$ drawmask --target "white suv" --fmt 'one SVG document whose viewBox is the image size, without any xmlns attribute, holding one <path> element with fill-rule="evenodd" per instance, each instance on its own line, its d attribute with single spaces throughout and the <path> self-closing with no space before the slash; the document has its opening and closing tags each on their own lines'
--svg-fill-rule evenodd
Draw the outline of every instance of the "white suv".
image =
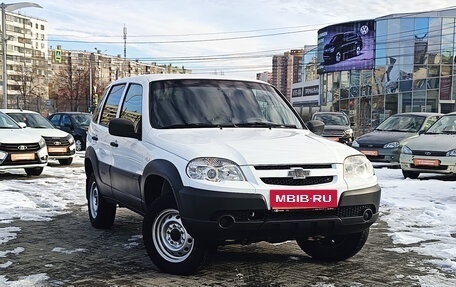
<svg viewBox="0 0 456 287">
<path fill-rule="evenodd" d="M 179 75 L 144 75 L 115 81 L 105 91 L 88 131 L 88 145 L 85 158 L 86 182 L 89 216 L 92 225 L 97 228 L 110 228 L 114 221 L 117 205 L 128 208 L 144 216 L 143 227 L 143 239 L 148 253 L 155 265 L 163 271 L 174 274 L 191 274 L 198 270 L 212 249 L 219 245 L 234 243 L 251 243 L 260 241 L 279 242 L 295 239 L 301 249 L 315 259 L 331 261 L 343 260 L 357 254 L 367 239 L 370 225 L 378 218 L 380 196 L 381 192 L 372 165 L 363 154 L 351 148 L 320 137 L 311 131 L 322 132 L 324 125 L 321 121 L 311 121 L 305 124 L 286 100 L 273 86 L 261 81 L 235 79 L 217 76 Z"/>
<path fill-rule="evenodd" d="M 58 160 L 61 165 L 70 165 L 72 162 L 76 151 L 76 147 L 74 139 L 72 135 L 64 131 L 62 131 L 53 126 L 51 122 L 40 114 L 34 111 L 15 109 L 2 109 L 1 111 L 5 113 L 19 123 L 21 122 L 25 123 L 26 127 L 34 130 L 44 138 L 46 142 L 48 150 L 49 159 Z"/>
<path fill-rule="evenodd" d="M 31 133 L 25 130 L 11 118 L 0 111 L 0 170 L 24 168 L 27 175 L 40 175 L 47 164 L 48 157 L 45 140 L 41 136 L 35 133 Z"/>
</svg>

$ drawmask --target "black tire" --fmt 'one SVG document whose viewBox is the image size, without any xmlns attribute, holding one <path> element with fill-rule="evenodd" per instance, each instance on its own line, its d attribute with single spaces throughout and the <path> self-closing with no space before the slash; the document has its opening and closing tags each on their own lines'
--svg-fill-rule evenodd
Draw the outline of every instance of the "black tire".
<svg viewBox="0 0 456 287">
<path fill-rule="evenodd" d="M 87 197 L 88 201 L 88 210 L 90 221 L 93 227 L 100 229 L 109 229 L 113 225 L 115 217 L 116 211 L 116 204 L 107 202 L 101 194 L 96 181 L 93 173 L 91 173 L 86 188 Z"/>
<path fill-rule="evenodd" d="M 301 240 L 297 240 L 299 247 L 307 254 L 316 260 L 327 261 L 341 261 L 350 258 L 360 251 L 364 245 L 368 237 L 369 231 L 369 227 L 363 231 L 359 233 L 340 235 L 318 238 L 307 239 Z"/>
<path fill-rule="evenodd" d="M 143 225 L 143 240 L 148 254 L 154 264 L 162 271 L 170 274 L 181 275 L 190 275 L 196 273 L 208 258 L 210 247 L 202 241 L 193 238 L 186 230 L 181 221 L 180 216 L 173 198 L 170 196 L 158 198 L 150 207 L 144 218 Z"/>
<path fill-rule="evenodd" d="M 419 172 L 409 171 L 402 170 L 403 177 L 405 178 L 416 179 L 418 178 L 420 173 Z"/>
<path fill-rule="evenodd" d="M 73 158 L 68 158 L 64 159 L 60 159 L 58 160 L 61 165 L 71 165 L 71 164 L 73 160 Z"/>
<path fill-rule="evenodd" d="M 36 167 L 34 168 L 25 168 L 25 171 L 28 176 L 37 176 L 41 175 L 42 172 L 44 168 L 42 167 Z"/>
</svg>

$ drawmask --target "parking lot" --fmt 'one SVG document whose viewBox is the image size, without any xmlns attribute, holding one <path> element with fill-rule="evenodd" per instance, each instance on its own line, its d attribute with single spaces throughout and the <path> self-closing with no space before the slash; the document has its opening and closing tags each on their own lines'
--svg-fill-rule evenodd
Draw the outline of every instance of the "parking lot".
<svg viewBox="0 0 456 287">
<path fill-rule="evenodd" d="M 52 186 L 54 196 L 68 197 L 72 202 L 61 208 L 65 213 L 51 216 L 47 219 L 31 220 L 26 218 L 0 221 L 0 230 L 8 228 L 15 234 L 14 238 L 2 238 L 0 246 L 0 286 L 329 286 L 453 286 L 455 278 L 451 273 L 441 273 L 428 261 L 429 257 L 412 252 L 397 252 L 398 245 L 393 245 L 387 224 L 381 220 L 373 225 L 368 241 L 360 253 L 346 261 L 335 263 L 325 263 L 312 261 L 293 241 L 280 244 L 261 243 L 244 246 L 238 245 L 219 247 L 209 263 L 197 275 L 186 277 L 175 276 L 159 272 L 147 255 L 141 238 L 141 217 L 125 209 L 118 209 L 114 227 L 109 230 L 96 230 L 90 224 L 83 195 L 84 189 L 82 158 L 83 154 L 79 154 L 79 158 L 69 168 L 52 164 L 46 168 L 42 176 L 30 179 L 19 173 L 0 173 L 0 187 L 14 181 L 18 190 L 31 186 L 36 195 L 36 203 L 46 208 L 57 203 L 44 191 Z M 39 203 L 40 192 L 47 199 Z M 24 186 L 18 186 L 23 180 Z M 22 191 L 29 194 L 33 191 Z"/>
</svg>

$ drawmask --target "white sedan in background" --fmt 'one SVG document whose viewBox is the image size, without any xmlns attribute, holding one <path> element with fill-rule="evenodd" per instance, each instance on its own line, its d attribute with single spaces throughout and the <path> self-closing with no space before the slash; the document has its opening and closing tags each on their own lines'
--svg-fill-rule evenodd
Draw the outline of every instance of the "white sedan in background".
<svg viewBox="0 0 456 287">
<path fill-rule="evenodd" d="M 425 132 L 418 137 L 413 139 L 403 146 L 400 155 L 400 164 L 404 178 L 408 178 L 417 179 L 420 173 L 456 174 L 456 111 L 443 116 L 437 121 Z"/>
</svg>

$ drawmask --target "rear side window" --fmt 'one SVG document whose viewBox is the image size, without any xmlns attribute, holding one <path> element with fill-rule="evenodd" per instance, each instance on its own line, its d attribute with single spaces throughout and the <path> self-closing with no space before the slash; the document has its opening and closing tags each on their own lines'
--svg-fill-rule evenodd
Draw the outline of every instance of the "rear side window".
<svg viewBox="0 0 456 287">
<path fill-rule="evenodd" d="M 114 85 L 110 90 L 107 96 L 101 115 L 100 121 L 100 125 L 107 126 L 110 120 L 116 117 L 117 111 L 119 106 L 120 100 L 121 97 L 125 88 L 125 84 Z"/>
</svg>

